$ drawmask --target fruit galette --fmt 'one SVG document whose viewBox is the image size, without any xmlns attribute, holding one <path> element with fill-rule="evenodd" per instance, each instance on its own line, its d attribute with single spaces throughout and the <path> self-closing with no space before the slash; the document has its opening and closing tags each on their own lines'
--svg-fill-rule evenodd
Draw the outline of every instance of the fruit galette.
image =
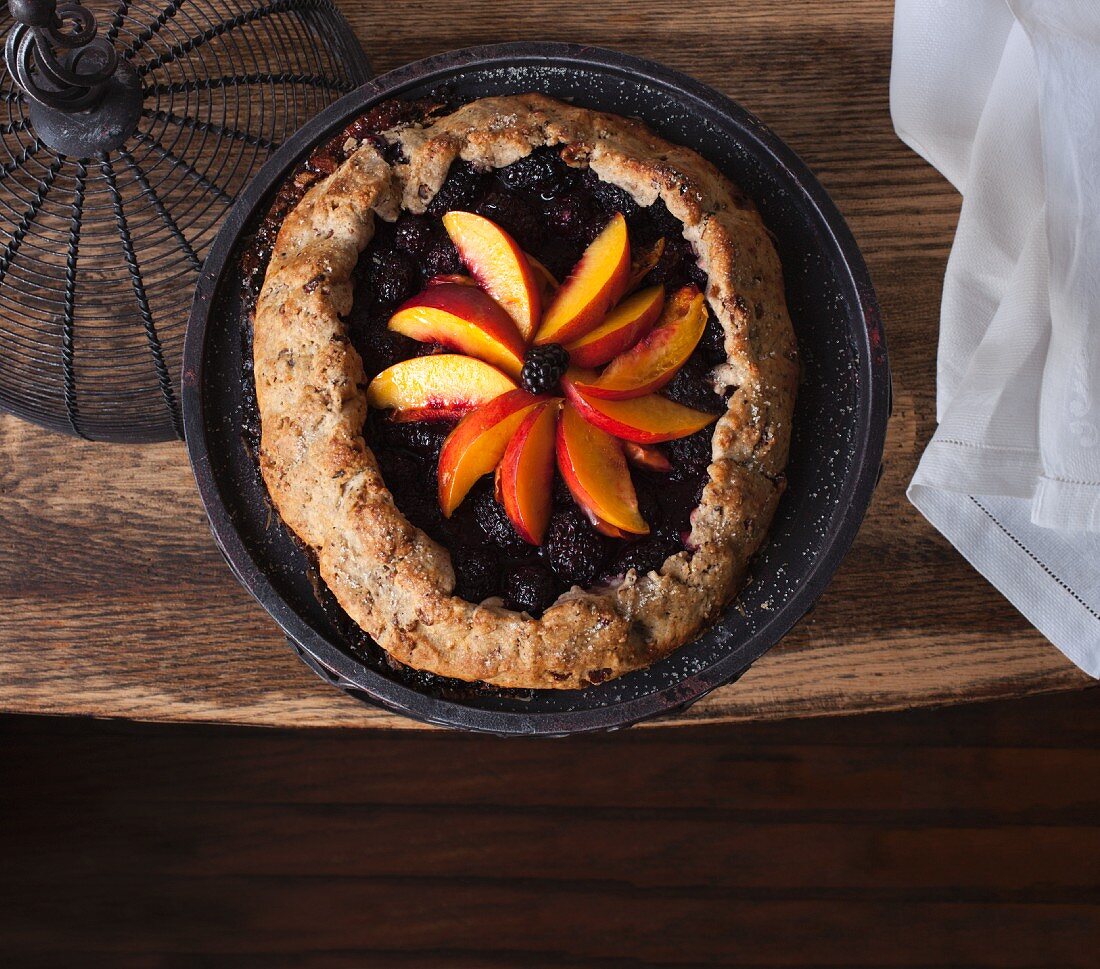
<svg viewBox="0 0 1100 969">
<path fill-rule="evenodd" d="M 735 595 L 772 519 L 782 489 L 797 376 L 796 350 L 775 249 L 752 203 L 698 154 L 661 140 L 639 123 L 532 95 L 481 99 L 450 112 L 391 101 L 348 129 L 338 145 L 314 156 L 289 195 L 254 313 L 253 366 L 261 429 L 260 466 L 273 503 L 285 522 L 315 556 L 320 575 L 346 613 L 400 663 L 436 674 L 508 687 L 579 688 L 646 666 L 694 638 Z"/>
</svg>

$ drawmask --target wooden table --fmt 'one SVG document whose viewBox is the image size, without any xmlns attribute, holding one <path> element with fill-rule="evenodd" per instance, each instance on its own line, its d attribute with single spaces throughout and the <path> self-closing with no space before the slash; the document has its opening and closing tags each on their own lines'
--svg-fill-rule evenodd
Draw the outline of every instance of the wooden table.
<svg viewBox="0 0 1100 969">
<path fill-rule="evenodd" d="M 894 375 L 894 413 L 886 448 L 886 471 L 856 545 L 815 610 L 735 686 L 717 691 L 674 721 L 685 724 L 903 708 L 1087 687 L 1091 682 L 1021 618 L 908 504 L 903 492 L 934 426 L 935 349 L 941 281 L 960 202 L 948 184 L 895 138 L 887 111 L 892 7 L 890 0 L 838 0 L 793 4 L 786 0 L 707 0 L 679 9 L 661 0 L 603 0 L 599 3 L 502 2 L 401 4 L 344 0 L 343 7 L 380 72 L 446 49 L 494 40 L 541 39 L 589 42 L 660 60 L 726 92 L 768 122 L 814 169 L 849 221 L 868 261 L 885 315 Z M 210 537 L 181 444 L 126 447 L 78 443 L 3 417 L 0 422 L 0 711 L 271 725 L 413 727 L 411 722 L 360 705 L 322 683 L 295 658 L 275 626 L 232 578 Z"/>
</svg>

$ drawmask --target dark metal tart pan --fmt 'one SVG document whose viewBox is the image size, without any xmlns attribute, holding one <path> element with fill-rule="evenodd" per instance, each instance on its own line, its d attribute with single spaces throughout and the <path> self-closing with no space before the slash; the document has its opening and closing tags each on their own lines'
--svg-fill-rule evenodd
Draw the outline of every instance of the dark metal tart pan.
<svg viewBox="0 0 1100 969">
<path fill-rule="evenodd" d="M 327 108 L 281 147 L 236 201 L 207 258 L 190 319 L 185 348 L 182 397 L 187 447 L 215 538 L 237 578 L 274 617 L 304 662 L 330 682 L 363 701 L 430 723 L 507 735 L 557 735 L 619 728 L 686 707 L 713 689 L 736 679 L 794 625 L 818 599 L 852 543 L 878 480 L 890 404 L 890 377 L 880 314 L 865 264 L 843 218 L 805 165 L 765 125 L 724 96 L 682 74 L 618 52 L 566 44 L 521 43 L 478 47 L 434 56 L 381 76 Z M 715 625 L 660 663 L 583 691 L 515 691 L 449 681 L 394 666 L 376 646 L 357 635 L 316 586 L 311 565 L 271 509 L 243 435 L 242 253 L 284 179 L 316 148 L 383 99 L 437 97 L 456 103 L 483 96 L 537 91 L 587 107 L 641 118 L 662 136 L 695 149 L 729 175 L 754 199 L 777 242 L 804 372 L 795 415 L 787 488 L 766 543 L 750 569 L 750 583 Z"/>
</svg>

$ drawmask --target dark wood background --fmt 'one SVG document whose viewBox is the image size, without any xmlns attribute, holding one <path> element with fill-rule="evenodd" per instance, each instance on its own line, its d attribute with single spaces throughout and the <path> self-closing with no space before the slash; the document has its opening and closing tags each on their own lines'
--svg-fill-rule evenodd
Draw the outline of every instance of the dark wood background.
<svg viewBox="0 0 1100 969">
<path fill-rule="evenodd" d="M 132 725 L 76 719 L 0 718 L 0 966 L 97 969 L 251 969 L 418 969 L 792 967 L 1094 969 L 1100 943 L 1100 690 L 915 712 L 645 731 L 561 741 L 500 740 L 436 733 Z"/>
<path fill-rule="evenodd" d="M 935 351 L 940 285 L 960 201 L 948 184 L 895 138 L 887 109 L 892 7 L 890 0 L 710 0 L 677 6 L 661 0 L 479 2 L 343 0 L 341 5 L 380 72 L 446 49 L 491 41 L 549 39 L 601 44 L 662 61 L 718 88 L 758 114 L 810 164 L 847 217 L 866 256 L 883 305 L 893 368 L 895 409 L 887 443 L 886 471 L 853 550 L 815 610 L 734 687 L 717 691 L 676 720 L 687 724 L 898 708 L 1078 688 L 1091 682 L 1021 618 L 909 505 L 903 493 L 934 424 Z M 315 678 L 294 657 L 267 616 L 240 588 L 214 549 L 181 445 L 130 448 L 73 442 L 8 419 L 0 419 L 0 699 L 0 710 L 22 713 L 62 713 L 170 721 L 210 721 L 273 725 L 412 727 L 409 721 L 361 706 Z"/>
<path fill-rule="evenodd" d="M 332 725 L 403 725 L 336 695 L 296 663 L 261 610 L 237 586 L 213 549 L 180 446 L 128 449 L 76 444 L 0 419 L 0 710 L 176 720 L 274 724 L 276 730 L 0 715 L 0 967 L 255 969 L 647 967 L 1004 967 L 1050 969 L 1096 967 L 1100 928 L 1100 690 L 938 709 L 750 724 L 727 721 L 901 707 L 1078 687 L 1088 683 L 921 521 L 902 494 L 933 423 L 934 348 L 940 282 L 959 202 L 948 186 L 893 138 L 886 105 L 892 7 L 889 0 L 710 0 L 679 6 L 653 0 L 390 3 L 342 0 L 379 70 L 459 45 L 522 38 L 588 41 L 659 59 L 717 86 L 762 116 L 811 163 L 850 221 L 870 263 L 886 313 L 897 399 L 884 480 L 854 550 L 816 611 L 736 687 L 709 698 L 676 723 L 696 725 L 559 741 L 502 741 L 437 733 L 331 729 Z"/>
</svg>

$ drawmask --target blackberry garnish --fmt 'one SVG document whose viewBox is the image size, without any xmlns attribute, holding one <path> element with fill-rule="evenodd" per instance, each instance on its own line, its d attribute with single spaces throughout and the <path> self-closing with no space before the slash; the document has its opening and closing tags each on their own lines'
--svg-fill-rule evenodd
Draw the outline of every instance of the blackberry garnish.
<svg viewBox="0 0 1100 969">
<path fill-rule="evenodd" d="M 556 598 L 557 594 L 552 576 L 542 567 L 535 565 L 526 565 L 510 570 L 505 583 L 505 596 L 507 605 L 517 611 L 524 611 L 537 618 Z"/>
<path fill-rule="evenodd" d="M 560 380 L 568 368 L 569 362 L 568 352 L 559 344 L 548 344 L 529 348 L 525 354 L 523 367 L 521 373 L 521 384 L 527 392 L 537 395 L 551 393 L 557 388 Z"/>
<path fill-rule="evenodd" d="M 565 510 L 554 514 L 549 524 L 545 546 L 546 558 L 555 574 L 566 584 L 587 587 L 595 580 L 606 552 L 606 541 L 599 536 L 577 511 Z"/>
</svg>

